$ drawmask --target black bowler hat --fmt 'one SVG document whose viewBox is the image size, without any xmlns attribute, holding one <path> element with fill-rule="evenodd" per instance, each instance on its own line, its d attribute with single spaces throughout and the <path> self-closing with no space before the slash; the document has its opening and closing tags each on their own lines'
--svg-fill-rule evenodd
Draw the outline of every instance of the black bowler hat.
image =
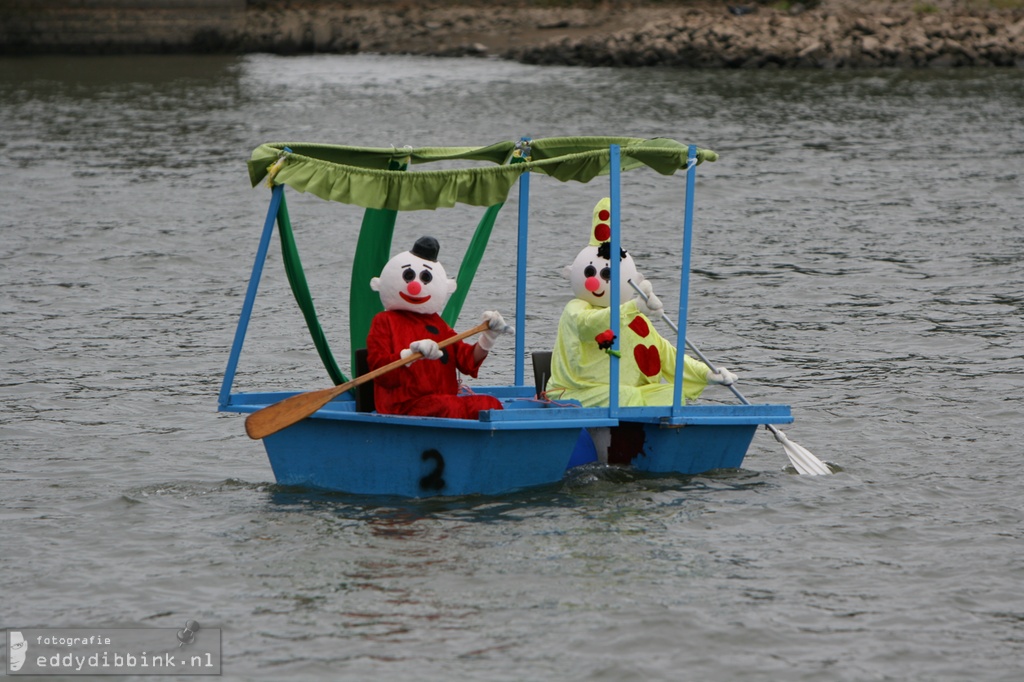
<svg viewBox="0 0 1024 682">
<path fill-rule="evenodd" d="M 436 262 L 439 251 L 439 242 L 433 237 L 426 236 L 418 239 L 415 243 L 411 253 L 416 256 L 425 260 Z"/>
</svg>

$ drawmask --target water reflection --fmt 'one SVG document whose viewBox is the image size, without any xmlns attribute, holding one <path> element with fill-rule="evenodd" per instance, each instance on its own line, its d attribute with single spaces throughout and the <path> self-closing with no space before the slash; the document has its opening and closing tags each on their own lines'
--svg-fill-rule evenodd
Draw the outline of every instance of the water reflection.
<svg viewBox="0 0 1024 682">
<path fill-rule="evenodd" d="M 82 97 L 99 96 L 104 89 L 114 88 L 121 90 L 141 85 L 161 87 L 186 87 L 191 83 L 237 79 L 239 59 L 233 56 L 156 55 L 108 56 L 41 56 L 29 58 L 0 58 L 0 86 L 20 85 L 42 93 L 58 88 L 74 88 L 73 93 Z M 187 90 L 181 90 L 180 95 L 187 96 Z"/>
<path fill-rule="evenodd" d="M 674 505 L 683 505 L 702 496 L 728 490 L 736 492 L 751 491 L 770 482 L 756 471 L 738 470 L 718 470 L 695 476 L 676 474 L 654 474 L 621 467 L 592 464 L 571 469 L 562 482 L 496 496 L 477 495 L 415 499 L 357 495 L 299 487 L 273 485 L 265 487 L 272 510 L 279 513 L 306 512 L 324 513 L 337 518 L 366 522 L 374 532 L 386 535 L 410 535 L 416 532 L 409 529 L 419 521 L 444 519 L 469 523 L 502 524 L 518 522 L 545 516 L 562 517 L 586 510 L 593 504 L 604 505 L 610 497 L 619 498 L 622 504 L 636 504 L 639 510 L 651 502 L 649 495 L 656 494 L 671 497 Z M 662 506 L 668 499 L 662 496 L 657 503 Z"/>
</svg>

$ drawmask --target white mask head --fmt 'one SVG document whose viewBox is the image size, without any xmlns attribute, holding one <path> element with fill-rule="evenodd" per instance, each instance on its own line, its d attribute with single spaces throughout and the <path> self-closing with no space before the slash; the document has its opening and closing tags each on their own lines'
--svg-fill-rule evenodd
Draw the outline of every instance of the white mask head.
<svg viewBox="0 0 1024 682">
<path fill-rule="evenodd" d="M 609 241 L 600 246 L 588 246 L 581 250 L 568 270 L 568 275 L 574 295 L 578 298 L 599 307 L 610 307 L 611 271 L 611 263 L 608 257 L 610 250 Z M 628 303 L 634 292 L 628 284 L 629 279 L 638 284 L 642 279 L 631 256 L 623 250 L 620 262 L 620 304 Z"/>
<path fill-rule="evenodd" d="M 611 230 L 610 226 L 611 208 L 610 199 L 605 197 L 596 204 L 593 211 L 589 245 L 579 252 L 572 265 L 567 268 L 565 273 L 570 281 L 575 297 L 599 307 L 610 307 L 610 279 L 611 275 L 610 244 Z M 623 249 L 620 255 L 620 304 L 625 303 L 632 297 L 633 291 L 627 281 L 631 279 L 638 284 L 642 279 L 631 256 Z"/>
<path fill-rule="evenodd" d="M 397 254 L 386 263 L 379 276 L 371 279 L 370 288 L 378 292 L 385 310 L 406 310 L 425 314 L 440 313 L 449 297 L 457 288 L 456 280 L 448 278 L 443 267 L 437 260 L 439 245 L 436 239 L 422 236 L 415 244 L 412 250 Z"/>
</svg>

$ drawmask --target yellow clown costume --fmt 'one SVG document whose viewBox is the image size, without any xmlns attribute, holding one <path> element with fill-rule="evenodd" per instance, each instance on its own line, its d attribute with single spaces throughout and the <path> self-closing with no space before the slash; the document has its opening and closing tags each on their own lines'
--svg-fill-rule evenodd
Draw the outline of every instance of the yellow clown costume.
<svg viewBox="0 0 1024 682">
<path fill-rule="evenodd" d="M 590 244 L 578 254 L 573 264 L 566 269 L 575 297 L 565 307 L 560 318 L 547 392 L 551 399 L 573 399 L 588 407 L 609 405 L 610 358 L 595 338 L 610 327 L 610 202 L 606 197 L 594 207 Z M 658 333 L 649 315 L 658 316 L 662 305 L 653 295 L 651 285 L 639 275 L 632 257 L 623 250 L 620 254 L 620 271 L 621 289 L 619 350 L 621 354 L 619 404 L 627 407 L 661 405 L 671 405 L 673 401 L 676 348 Z M 688 401 L 697 399 L 709 382 L 728 383 L 710 372 L 706 364 L 684 355 L 683 395 Z M 648 301 L 630 298 L 631 289 L 626 283 L 631 279 L 649 295 Z"/>
</svg>

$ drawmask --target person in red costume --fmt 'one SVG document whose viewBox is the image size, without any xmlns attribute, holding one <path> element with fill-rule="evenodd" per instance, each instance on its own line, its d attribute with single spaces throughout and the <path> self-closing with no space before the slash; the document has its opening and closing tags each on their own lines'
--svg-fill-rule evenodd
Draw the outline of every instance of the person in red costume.
<svg viewBox="0 0 1024 682">
<path fill-rule="evenodd" d="M 458 395 L 459 385 L 457 371 L 475 378 L 482 363 L 499 334 L 512 330 L 497 311 L 484 311 L 482 319 L 489 323 L 489 330 L 481 334 L 475 344 L 460 341 L 441 349 L 437 343 L 457 334 L 439 315 L 451 293 L 456 290 L 456 281 L 448 278 L 443 267 L 437 260 L 440 245 L 433 237 L 420 237 L 411 251 L 399 253 L 386 263 L 380 275 L 371 280 L 370 287 L 379 293 L 385 310 L 374 317 L 367 339 L 367 359 L 371 371 L 419 351 L 424 358 L 374 379 L 374 398 L 377 411 L 384 414 L 476 419 L 481 410 L 503 409 L 500 401 L 489 395 Z"/>
</svg>

